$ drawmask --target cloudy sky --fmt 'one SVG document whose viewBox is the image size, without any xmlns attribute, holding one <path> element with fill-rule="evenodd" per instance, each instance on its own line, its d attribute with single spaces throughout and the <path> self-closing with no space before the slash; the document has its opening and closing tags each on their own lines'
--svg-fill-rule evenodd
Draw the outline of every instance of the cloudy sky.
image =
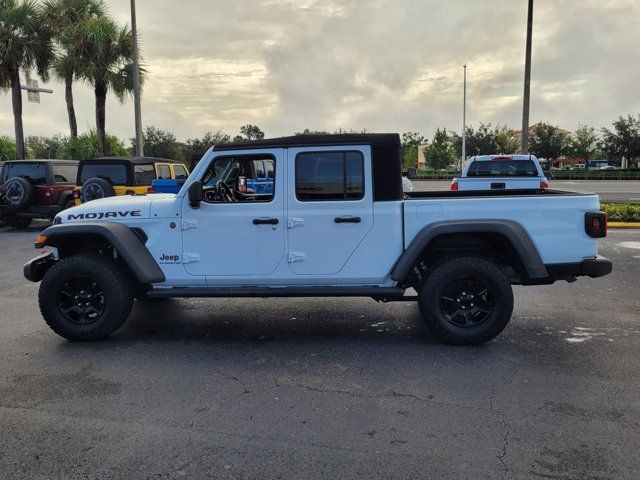
<svg viewBox="0 0 640 480">
<path fill-rule="evenodd" d="M 257 124 L 270 136 L 286 135 L 306 128 L 332 131 L 338 128 L 396 132 L 417 131 L 430 136 L 437 125 L 460 131 L 462 120 L 462 64 L 468 63 L 468 122 L 488 122 L 520 127 L 527 0 L 375 0 L 367 1 L 297 0 L 137 0 L 138 20 L 144 59 L 150 74 L 143 96 L 143 123 L 174 131 L 182 139 L 220 129 L 234 134 L 243 123 Z M 570 130 L 583 123 L 604 127 L 620 115 L 640 113 L 640 0 L 535 0 L 531 122 L 548 121 Z M 41 104 L 25 104 L 24 118 L 26 134 L 68 133 L 62 85 L 50 83 L 55 95 L 42 95 Z M 107 105 L 107 129 L 124 139 L 133 136 L 133 101 L 121 105 L 111 96 Z M 81 130 L 91 129 L 94 124 L 92 91 L 84 85 L 76 86 L 78 122 Z M 9 95 L 0 94 L 0 136 L 13 134 Z M 129 0 L 106 0 L 111 13 L 123 23 L 129 21 Z"/>
</svg>

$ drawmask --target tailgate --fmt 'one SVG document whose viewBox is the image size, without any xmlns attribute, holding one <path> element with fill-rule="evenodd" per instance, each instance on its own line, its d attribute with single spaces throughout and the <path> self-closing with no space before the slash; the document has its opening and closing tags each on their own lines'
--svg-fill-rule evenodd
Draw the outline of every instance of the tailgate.
<svg viewBox="0 0 640 480">
<path fill-rule="evenodd" d="M 507 189 L 511 190 L 536 189 L 540 189 L 540 179 L 537 177 L 482 177 L 478 178 L 462 177 L 458 179 L 458 190 L 502 190 Z"/>
</svg>

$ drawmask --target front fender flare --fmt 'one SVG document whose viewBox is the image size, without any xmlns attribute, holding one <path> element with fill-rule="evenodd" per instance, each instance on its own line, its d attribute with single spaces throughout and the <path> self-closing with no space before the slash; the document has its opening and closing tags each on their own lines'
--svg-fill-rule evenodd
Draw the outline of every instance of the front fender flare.
<svg viewBox="0 0 640 480">
<path fill-rule="evenodd" d="M 419 232 L 405 251 L 395 266 L 391 276 L 393 280 L 400 282 L 405 280 L 410 271 L 431 241 L 440 235 L 462 233 L 494 233 L 502 235 L 510 241 L 519 257 L 529 278 L 533 279 L 548 278 L 548 273 L 538 251 L 526 230 L 517 222 L 506 220 L 489 220 L 469 221 L 461 220 L 459 221 L 444 221 L 436 222 L 425 227 Z"/>
<path fill-rule="evenodd" d="M 129 268 L 141 284 L 161 283 L 165 281 L 165 276 L 147 248 L 133 230 L 123 224 L 107 222 L 79 222 L 68 224 L 60 224 L 49 227 L 42 232 L 41 237 L 45 237 L 42 242 L 35 244 L 36 248 L 42 248 L 46 246 L 56 247 L 65 241 L 84 234 L 96 235 L 103 238 L 116 249 L 122 260 Z"/>
</svg>

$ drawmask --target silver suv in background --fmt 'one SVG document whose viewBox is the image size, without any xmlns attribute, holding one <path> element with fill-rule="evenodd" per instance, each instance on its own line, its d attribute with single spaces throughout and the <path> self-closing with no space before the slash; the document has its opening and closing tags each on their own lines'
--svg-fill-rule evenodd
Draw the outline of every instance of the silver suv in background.
<svg viewBox="0 0 640 480">
<path fill-rule="evenodd" d="M 548 181 L 536 157 L 531 155 L 485 155 L 471 157 L 467 162 L 460 176 L 453 179 L 450 190 L 502 190 L 545 189 L 549 188 Z"/>
</svg>

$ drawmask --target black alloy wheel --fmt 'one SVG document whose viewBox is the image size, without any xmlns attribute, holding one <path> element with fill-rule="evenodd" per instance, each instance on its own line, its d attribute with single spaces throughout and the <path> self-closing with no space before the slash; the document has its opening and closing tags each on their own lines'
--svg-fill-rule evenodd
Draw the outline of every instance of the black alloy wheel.
<svg viewBox="0 0 640 480">
<path fill-rule="evenodd" d="M 450 283 L 442 290 L 439 303 L 441 312 L 450 323 L 456 326 L 465 328 L 478 326 L 484 323 L 491 314 L 493 307 L 493 302 L 491 296 L 491 291 L 488 285 L 480 279 L 472 277 L 460 277 Z"/>
<path fill-rule="evenodd" d="M 106 307 L 106 302 L 104 292 L 97 282 L 85 276 L 79 276 L 70 279 L 62 284 L 56 293 L 57 305 L 62 315 L 70 322 L 76 324 L 90 324 L 96 322 L 103 313 Z"/>
</svg>

